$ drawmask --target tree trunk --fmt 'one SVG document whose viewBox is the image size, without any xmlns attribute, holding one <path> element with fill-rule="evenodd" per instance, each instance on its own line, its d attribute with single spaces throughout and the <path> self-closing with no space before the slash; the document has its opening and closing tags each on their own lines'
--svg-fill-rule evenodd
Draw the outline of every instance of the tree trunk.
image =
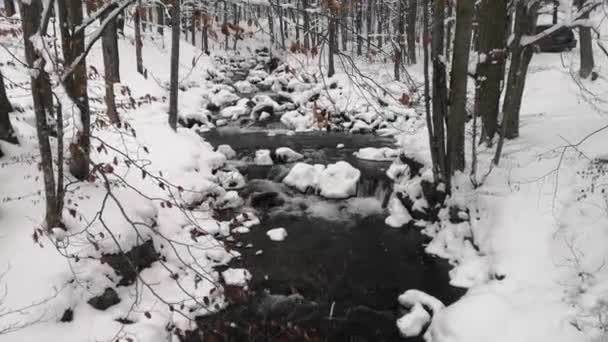
<svg viewBox="0 0 608 342">
<path fill-rule="evenodd" d="M 592 41 L 591 31 L 590 27 L 582 25 L 583 26 L 579 26 L 580 48 L 580 68 L 579 73 L 580 77 L 584 79 L 588 78 L 591 74 L 594 68 L 594 61 Z M 578 7 L 581 8 L 586 4 L 586 0 L 579 0 Z M 589 13 L 588 12 L 580 18 L 584 21 L 589 19 Z"/>
<path fill-rule="evenodd" d="M 454 50 L 452 64 L 450 91 L 450 103 L 448 117 L 447 152 L 450 162 L 450 169 L 452 173 L 464 170 L 465 164 L 465 152 L 464 148 L 465 142 L 465 129 L 468 71 L 469 54 L 471 39 L 475 0 L 458 0 L 456 7 L 456 25 L 454 39 Z"/>
<path fill-rule="evenodd" d="M 482 121 L 482 141 L 485 141 L 489 146 L 497 131 L 497 123 L 501 93 L 501 84 L 504 78 L 504 68 L 506 53 L 506 47 L 507 13 L 508 0 L 482 0 L 480 6 L 479 17 L 479 48 L 482 59 L 477 67 L 477 77 L 478 85 L 476 97 L 475 115 L 481 115 Z"/>
<path fill-rule="evenodd" d="M 141 34 L 141 0 L 138 1 L 135 11 L 134 24 L 134 30 L 136 53 L 136 67 L 138 72 L 143 75 L 144 73 L 142 52 L 143 42 Z"/>
<path fill-rule="evenodd" d="M 503 118 L 501 130 L 505 133 L 501 135 L 501 140 L 505 138 L 513 139 L 519 136 L 519 115 L 525 84 L 528 67 L 533 54 L 533 48 L 530 46 L 522 47 L 520 43 L 522 36 L 528 34 L 534 34 L 536 26 L 538 2 L 529 8 L 525 2 L 518 2 L 516 6 L 515 22 L 513 35 L 514 37 L 511 44 L 511 61 L 508 75 L 506 91 L 503 106 Z"/>
<path fill-rule="evenodd" d="M 228 42 L 229 38 L 228 19 L 228 5 L 227 0 L 224 0 L 224 10 L 223 27 L 225 38 L 225 50 L 228 50 L 229 47 Z"/>
<path fill-rule="evenodd" d="M 310 29 L 310 24 L 309 13 L 307 12 L 308 6 L 308 0 L 302 0 L 303 16 L 303 27 L 304 31 L 303 36 L 304 42 L 304 46 L 306 50 L 310 49 L 311 46 L 310 41 L 311 34 Z"/>
<path fill-rule="evenodd" d="M 281 46 L 284 51 L 286 49 L 285 38 L 285 26 L 283 14 L 283 10 L 282 6 L 279 6 L 278 10 L 279 14 L 279 25 L 281 41 Z"/>
<path fill-rule="evenodd" d="M 0 72 L 0 140 L 6 141 L 14 144 L 18 144 L 18 141 L 14 133 L 15 133 L 10 121 L 9 113 L 13 111 L 13 108 L 6 94 L 6 90 L 2 72 Z"/>
<path fill-rule="evenodd" d="M 335 73 L 334 62 L 334 55 L 336 48 L 336 38 L 335 15 L 330 9 L 329 13 L 328 24 L 329 35 L 328 40 L 329 38 L 328 49 L 328 77 L 332 77 Z"/>
<path fill-rule="evenodd" d="M 382 16 L 383 16 L 383 3 L 384 2 L 380 1 L 377 4 L 376 13 L 377 11 L 376 19 L 377 17 L 377 26 L 376 30 L 377 38 L 378 49 L 381 50 L 383 46 L 383 27 L 382 23 L 384 19 Z"/>
<path fill-rule="evenodd" d="M 172 17 L 172 32 L 171 55 L 170 93 L 169 114 L 168 122 L 171 128 L 175 131 L 177 127 L 178 101 L 179 63 L 180 35 L 180 1 L 175 1 L 174 3 Z"/>
<path fill-rule="evenodd" d="M 157 31 L 162 37 L 164 34 L 164 26 L 165 24 L 164 10 L 163 6 L 159 4 L 159 5 L 156 6 L 157 14 Z"/>
<path fill-rule="evenodd" d="M 195 46 L 196 46 L 196 30 L 198 18 L 200 14 L 199 13 L 201 12 L 195 11 L 191 11 L 191 25 L 190 30 L 191 28 L 191 33 L 192 45 Z"/>
<path fill-rule="evenodd" d="M 368 0 L 366 10 L 367 10 L 366 15 L 366 23 L 367 45 L 367 49 L 368 55 L 371 51 L 371 42 L 372 38 L 371 35 L 373 30 L 372 27 L 372 17 L 374 2 L 374 0 Z"/>
<path fill-rule="evenodd" d="M 273 10 L 272 3 L 271 1 L 271 6 L 268 7 L 268 19 L 269 31 L 271 42 L 271 48 L 274 47 L 275 40 L 274 23 Z"/>
<path fill-rule="evenodd" d="M 202 29 L 202 51 L 208 54 L 209 53 L 208 40 L 208 28 L 209 24 L 208 21 L 209 21 L 207 17 L 205 16 L 202 20 L 203 24 Z"/>
<path fill-rule="evenodd" d="M 362 9 L 363 5 L 359 1 L 358 5 L 356 23 L 357 43 L 357 55 L 360 56 L 362 55 L 362 43 L 363 39 L 362 34 Z"/>
<path fill-rule="evenodd" d="M 402 62 L 402 58 L 405 50 L 405 39 L 404 35 L 405 27 L 404 29 L 405 23 L 404 24 L 405 9 L 404 0 L 399 0 L 398 9 L 398 24 L 397 45 L 395 46 L 394 59 L 394 76 L 397 81 L 401 80 L 400 79 L 400 67 Z"/>
<path fill-rule="evenodd" d="M 408 50 L 407 52 L 408 56 L 408 60 L 410 64 L 416 64 L 416 29 L 417 13 L 417 9 L 418 5 L 417 0 L 408 0 L 408 6 L 406 15 L 407 27 L 407 40 Z"/>
<path fill-rule="evenodd" d="M 78 108 L 80 115 L 80 122 L 77 134 L 76 143 L 71 143 L 70 146 L 71 157 L 70 162 L 70 172 L 77 179 L 82 181 L 86 179 L 89 173 L 90 133 L 90 113 L 88 100 L 87 81 L 87 69 L 85 60 L 84 59 L 73 68 L 73 72 L 65 81 L 66 90 L 68 95 Z M 72 34 L 78 26 L 82 24 L 83 17 L 82 8 L 82 1 L 76 0 L 69 1 L 63 0 L 58 0 L 57 5 L 62 37 L 62 47 L 65 61 L 65 65 L 70 65 L 81 55 L 85 52 L 85 34 L 84 30 Z"/>
<path fill-rule="evenodd" d="M 444 126 L 447 115 L 447 87 L 446 66 L 442 57 L 444 52 L 444 22 L 445 0 L 434 0 L 431 51 L 431 55 L 433 67 L 432 80 L 432 110 L 433 132 L 433 143 L 432 148 L 436 150 L 438 173 L 442 175 L 442 179 L 448 186 L 450 179 L 446 155 L 445 138 L 445 130 Z M 422 39 L 424 43 L 430 38 L 427 36 Z"/>
<path fill-rule="evenodd" d="M 13 16 L 16 12 L 15 9 L 14 0 L 4 0 L 4 7 L 6 16 L 9 17 Z"/>
<path fill-rule="evenodd" d="M 116 18 L 112 18 L 108 23 L 102 35 L 102 45 L 106 93 L 105 99 L 107 108 L 107 114 L 110 121 L 113 125 L 121 121 L 117 112 L 115 101 L 114 84 L 120 82 L 119 59 Z M 99 20 L 103 21 L 104 17 Z"/>
<path fill-rule="evenodd" d="M 46 204 L 45 224 L 47 229 L 59 226 L 61 222 L 61 212 L 58 212 L 58 202 L 55 184 L 52 153 L 49 138 L 49 129 L 46 119 L 46 109 L 43 100 L 45 93 L 43 83 L 48 82 L 48 75 L 42 69 L 38 73 L 30 73 L 31 87 L 36 123 L 36 130 L 40 152 L 41 164 L 43 175 Z M 35 68 L 36 62 L 40 57 L 36 51 L 30 39 L 38 33 L 42 8 L 41 0 L 32 0 L 28 2 L 20 2 L 20 8 L 24 41 L 26 62 L 30 68 Z"/>
<path fill-rule="evenodd" d="M 448 18 L 446 34 L 446 38 L 445 51 L 446 61 L 449 63 L 451 60 L 451 56 L 452 36 L 452 29 L 454 24 L 453 20 L 449 20 L 453 15 L 453 1 L 449 0 L 447 2 L 447 14 Z"/>
</svg>

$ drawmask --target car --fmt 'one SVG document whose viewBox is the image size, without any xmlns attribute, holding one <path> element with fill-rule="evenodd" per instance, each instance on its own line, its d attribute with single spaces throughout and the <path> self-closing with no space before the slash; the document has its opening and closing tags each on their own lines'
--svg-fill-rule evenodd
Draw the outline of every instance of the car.
<svg viewBox="0 0 608 342">
<path fill-rule="evenodd" d="M 571 50 L 576 47 L 577 43 L 574 33 L 571 28 L 567 27 L 560 27 L 560 28 L 548 35 L 538 40 L 535 44 L 538 48 L 538 52 L 562 52 Z M 536 33 L 538 34 L 552 27 L 554 25 L 538 25 L 536 28 Z"/>
</svg>

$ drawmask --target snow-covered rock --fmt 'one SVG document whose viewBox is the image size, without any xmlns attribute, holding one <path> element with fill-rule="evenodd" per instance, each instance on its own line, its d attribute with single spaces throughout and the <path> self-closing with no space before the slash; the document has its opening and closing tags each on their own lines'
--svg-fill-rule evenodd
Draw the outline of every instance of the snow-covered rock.
<svg viewBox="0 0 608 342">
<path fill-rule="evenodd" d="M 320 164 L 312 165 L 300 162 L 297 162 L 292 168 L 288 174 L 283 180 L 283 183 L 291 187 L 293 187 L 302 192 L 305 192 L 309 189 L 316 189 L 318 185 L 321 174 L 325 168 L 325 166 Z"/>
<path fill-rule="evenodd" d="M 361 175 L 361 172 L 345 161 L 340 161 L 336 163 L 328 165 L 319 177 L 319 187 L 320 195 L 327 198 L 347 198 L 356 194 L 357 190 L 357 185 Z"/>
<path fill-rule="evenodd" d="M 275 228 L 267 231 L 266 234 L 270 239 L 270 240 L 278 242 L 283 241 L 287 236 L 287 231 L 283 228 Z"/>
<path fill-rule="evenodd" d="M 298 131 L 304 131 L 310 129 L 313 125 L 313 119 L 312 114 L 301 114 L 299 111 L 295 110 L 284 113 L 281 117 L 281 122 L 290 129 Z"/>
<path fill-rule="evenodd" d="M 275 150 L 275 154 L 279 159 L 280 160 L 284 162 L 294 162 L 303 159 L 304 157 L 303 155 L 287 147 L 280 147 Z"/>
<path fill-rule="evenodd" d="M 218 107 L 220 107 L 224 106 L 228 104 L 237 102 L 240 98 L 235 94 L 226 89 L 221 89 L 220 91 L 216 93 L 211 95 L 210 98 L 211 103 L 212 103 Z"/>
<path fill-rule="evenodd" d="M 407 209 L 395 195 L 392 195 L 389 201 L 388 208 L 390 215 L 385 219 L 385 223 L 390 226 L 395 228 L 399 228 L 413 220 L 412 217 Z"/>
<path fill-rule="evenodd" d="M 257 165 L 273 165 L 273 161 L 271 157 L 271 151 L 267 149 L 263 149 L 261 150 L 256 151 L 254 162 Z"/>
<path fill-rule="evenodd" d="M 227 159 L 232 159 L 236 157 L 236 153 L 233 148 L 230 145 L 224 144 L 218 146 L 216 151 L 223 154 L 226 158 Z"/>
<path fill-rule="evenodd" d="M 406 291 L 398 297 L 398 301 L 402 306 L 410 308 L 415 306 L 416 304 L 420 304 L 427 308 L 431 310 L 433 314 L 434 314 L 445 308 L 445 305 L 438 299 L 422 291 L 414 289 L 411 289 Z"/>
<path fill-rule="evenodd" d="M 252 279 L 252 275 L 247 269 L 239 268 L 230 268 L 223 272 L 222 271 L 222 276 L 226 284 L 229 285 L 241 286 L 243 287 L 247 285 L 248 281 Z"/>
<path fill-rule="evenodd" d="M 227 107 L 221 110 L 220 114 L 223 118 L 230 119 L 234 120 L 241 116 L 245 116 L 249 114 L 250 110 L 247 104 L 249 100 L 247 99 L 241 99 L 233 106 Z"/>
<path fill-rule="evenodd" d="M 430 314 L 425 310 L 421 304 L 415 304 L 410 310 L 410 312 L 406 314 L 397 320 L 397 326 L 401 334 L 406 337 L 412 337 L 417 336 L 421 333 L 424 328 L 430 321 Z"/>
<path fill-rule="evenodd" d="M 258 121 L 264 121 L 270 118 L 271 116 L 272 115 L 267 112 L 263 111 L 262 113 L 261 111 L 260 117 L 259 115 Z"/>
<path fill-rule="evenodd" d="M 239 196 L 238 192 L 231 190 L 232 191 L 228 191 L 220 197 L 216 203 L 217 208 L 221 209 L 236 208 L 242 206 L 244 203 L 243 199 Z"/>
<path fill-rule="evenodd" d="M 237 170 L 229 170 L 225 171 L 221 170 L 216 173 L 219 182 L 224 189 L 241 189 L 246 186 L 246 182 L 244 176 Z"/>
<path fill-rule="evenodd" d="M 377 148 L 369 147 L 365 148 L 362 148 L 353 154 L 359 159 L 379 161 L 392 160 L 396 158 L 399 154 L 398 150 L 387 147 Z"/>
<path fill-rule="evenodd" d="M 238 81 L 234 83 L 234 87 L 238 90 L 237 91 L 243 94 L 251 94 L 257 91 L 257 87 L 250 82 L 248 81 Z"/>
</svg>

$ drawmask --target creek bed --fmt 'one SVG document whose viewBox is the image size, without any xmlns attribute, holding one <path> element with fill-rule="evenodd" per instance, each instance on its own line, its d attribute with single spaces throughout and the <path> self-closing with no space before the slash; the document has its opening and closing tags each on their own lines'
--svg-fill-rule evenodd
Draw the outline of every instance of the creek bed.
<svg viewBox="0 0 608 342">
<path fill-rule="evenodd" d="M 229 341 L 422 341 L 422 338 L 404 339 L 399 336 L 395 322 L 404 312 L 397 302 L 397 296 L 409 288 L 422 290 L 449 304 L 458 299 L 465 291 L 450 286 L 448 274 L 450 267 L 447 261 L 427 255 L 423 246 L 430 240 L 415 229 L 393 229 L 384 223 L 386 215 L 385 200 L 392 187 L 384 172 L 391 163 L 359 160 L 352 153 L 363 147 L 392 147 L 393 138 L 370 135 L 355 135 L 347 133 L 322 132 L 287 134 L 283 132 L 226 130 L 209 131 L 202 134 L 212 145 L 228 144 L 236 151 L 242 171 L 248 179 L 248 186 L 240 193 L 255 210 L 261 221 L 261 225 L 253 227 L 249 233 L 235 236 L 235 241 L 227 244 L 242 254 L 241 258 L 232 262 L 230 267 L 246 267 L 252 274 L 247 300 L 233 304 L 221 313 L 199 320 L 201 331 L 215 331 Z M 329 200 L 310 194 L 302 194 L 269 177 L 271 166 L 252 166 L 252 157 L 258 149 L 275 149 L 279 147 L 289 147 L 305 156 L 304 162 L 329 164 L 344 159 L 361 171 L 362 184 L 370 189 L 358 192 L 357 197 L 344 200 Z M 266 234 L 268 229 L 284 227 L 289 235 L 283 242 L 272 242 Z M 273 193 L 264 200 L 251 200 L 259 193 Z"/>
</svg>

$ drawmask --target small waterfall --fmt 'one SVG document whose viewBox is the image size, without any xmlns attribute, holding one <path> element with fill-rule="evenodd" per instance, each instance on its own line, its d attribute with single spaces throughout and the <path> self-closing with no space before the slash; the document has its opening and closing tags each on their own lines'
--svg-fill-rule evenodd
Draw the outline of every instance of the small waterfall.
<svg viewBox="0 0 608 342">
<path fill-rule="evenodd" d="M 392 181 L 387 177 L 372 177 L 362 174 L 357 187 L 357 197 L 371 197 L 375 198 L 381 202 L 383 208 L 387 206 L 389 198 L 392 193 Z"/>
</svg>

